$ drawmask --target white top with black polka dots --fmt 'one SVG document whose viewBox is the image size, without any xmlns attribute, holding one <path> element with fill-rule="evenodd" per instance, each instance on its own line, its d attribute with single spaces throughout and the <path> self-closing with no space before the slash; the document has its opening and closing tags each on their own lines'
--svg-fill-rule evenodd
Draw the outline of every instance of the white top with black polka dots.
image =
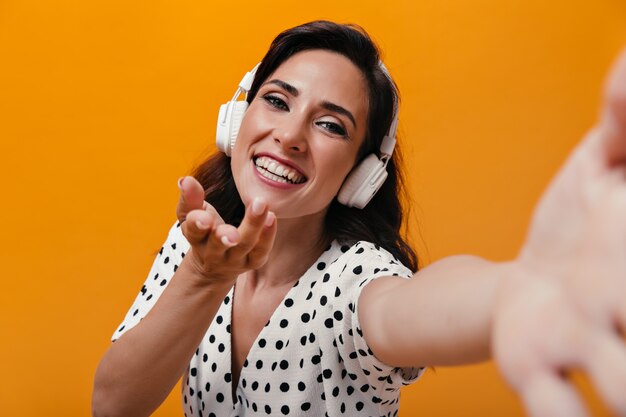
<svg viewBox="0 0 626 417">
<path fill-rule="evenodd" d="M 383 364 L 372 353 L 363 337 L 356 312 L 360 292 L 367 283 L 381 276 L 411 277 L 411 271 L 397 261 L 389 252 L 370 243 L 361 241 L 349 247 L 334 242 L 292 287 L 255 340 L 243 365 L 234 401 L 231 394 L 231 340 L 230 333 L 232 289 L 225 298 L 200 345 L 192 358 L 183 383 L 183 408 L 186 417 L 284 416 L 397 416 L 400 388 L 416 380 L 422 373 L 422 368 L 396 368 Z M 177 223 L 172 228 L 152 267 L 149 276 L 121 325 L 112 336 L 114 341 L 144 317 L 162 293 L 190 246 Z"/>
</svg>

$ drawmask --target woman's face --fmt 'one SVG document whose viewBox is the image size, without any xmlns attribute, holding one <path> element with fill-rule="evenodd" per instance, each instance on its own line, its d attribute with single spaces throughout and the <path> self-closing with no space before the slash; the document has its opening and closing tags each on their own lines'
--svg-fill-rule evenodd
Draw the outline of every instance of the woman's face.
<svg viewBox="0 0 626 417">
<path fill-rule="evenodd" d="M 231 166 L 236 186 L 246 207 L 256 197 L 263 197 L 279 218 L 295 218 L 319 213 L 323 215 L 355 163 L 357 153 L 364 139 L 367 119 L 368 103 L 365 80 L 360 70 L 348 59 L 342 55 L 324 50 L 309 50 L 295 54 L 278 67 L 263 84 L 246 112 L 232 153 Z"/>
</svg>

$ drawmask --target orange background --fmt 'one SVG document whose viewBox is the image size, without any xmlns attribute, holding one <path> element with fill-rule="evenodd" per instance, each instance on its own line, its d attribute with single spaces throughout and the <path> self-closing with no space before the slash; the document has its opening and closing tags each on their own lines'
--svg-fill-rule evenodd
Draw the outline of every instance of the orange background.
<svg viewBox="0 0 626 417">
<path fill-rule="evenodd" d="M 522 241 L 532 207 L 551 176 L 596 117 L 603 77 L 620 47 L 626 43 L 626 3 L 622 0 L 528 0 L 384 1 L 246 2 L 173 1 L 133 2 L 109 0 L 39 2 L 31 0 L 0 0 L 0 117 L 2 204 L 0 323 L 1 333 L 0 416 L 89 416 L 92 376 L 109 338 L 139 290 L 154 256 L 174 219 L 178 177 L 185 174 L 213 148 L 215 121 L 219 104 L 229 99 L 243 73 L 259 61 L 272 38 L 281 30 L 319 17 L 364 25 L 385 51 L 385 61 L 402 91 L 401 130 L 414 206 L 411 221 L 423 265 L 453 253 L 474 253 L 496 261 L 513 257 Z M 401 416 L 522 416 L 521 406 L 490 364 L 452 369 L 440 368 L 403 392 Z M 173 393 L 155 416 L 182 416 L 178 391 Z M 596 415 L 605 415 L 596 405 Z"/>
</svg>

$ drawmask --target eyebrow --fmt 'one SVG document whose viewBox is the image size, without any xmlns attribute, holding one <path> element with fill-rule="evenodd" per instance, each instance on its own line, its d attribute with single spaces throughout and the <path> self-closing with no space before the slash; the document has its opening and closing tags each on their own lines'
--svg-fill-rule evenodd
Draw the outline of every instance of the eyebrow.
<svg viewBox="0 0 626 417">
<path fill-rule="evenodd" d="M 322 107 L 330 111 L 338 113 L 348 118 L 352 123 L 356 129 L 356 121 L 352 113 L 343 107 L 334 103 L 327 101 L 322 102 Z M 289 93 L 295 97 L 299 96 L 299 90 L 292 85 L 286 82 L 279 79 L 272 79 L 263 84 L 273 84 L 278 86 L 282 88 Z"/>
<path fill-rule="evenodd" d="M 355 128 L 356 128 L 356 122 L 354 117 L 351 112 L 341 106 L 338 105 L 331 102 L 325 101 L 322 103 L 322 107 L 330 111 L 332 111 L 343 115 L 347 117 L 352 123 Z"/>
<path fill-rule="evenodd" d="M 296 97 L 300 94 L 299 93 L 298 89 L 291 85 L 281 80 L 277 79 L 273 79 L 263 84 L 273 84 L 277 85 L 285 90 L 295 97 Z"/>
</svg>

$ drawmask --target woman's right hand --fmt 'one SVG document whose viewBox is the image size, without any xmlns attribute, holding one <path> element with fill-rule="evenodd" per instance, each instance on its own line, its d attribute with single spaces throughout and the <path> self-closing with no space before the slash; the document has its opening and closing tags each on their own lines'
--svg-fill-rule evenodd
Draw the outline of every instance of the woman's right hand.
<svg viewBox="0 0 626 417">
<path fill-rule="evenodd" d="M 188 268 L 195 275 L 212 283 L 231 286 L 238 275 L 248 270 L 256 269 L 264 265 L 272 248 L 277 228 L 275 214 L 268 210 L 267 203 L 256 197 L 247 209 L 244 218 L 239 227 L 226 224 L 214 207 L 204 201 L 204 191 L 201 185 L 195 178 L 188 176 L 179 180 L 180 198 L 177 208 L 177 217 L 181 224 L 182 231 L 191 246 L 180 267 Z"/>
</svg>

